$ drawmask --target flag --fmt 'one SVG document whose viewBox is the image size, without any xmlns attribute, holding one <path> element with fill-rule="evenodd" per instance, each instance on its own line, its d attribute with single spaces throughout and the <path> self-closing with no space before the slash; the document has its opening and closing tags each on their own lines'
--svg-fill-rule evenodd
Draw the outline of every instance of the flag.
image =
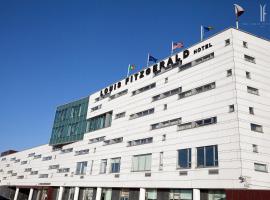
<svg viewBox="0 0 270 200">
<path fill-rule="evenodd" d="M 178 48 L 183 48 L 184 46 L 182 42 L 173 42 L 172 49 L 173 50 L 177 49 Z"/>
<path fill-rule="evenodd" d="M 135 69 L 135 65 L 134 64 L 130 64 L 132 65 L 129 65 L 129 70 L 134 70 Z"/>
<path fill-rule="evenodd" d="M 204 27 L 204 31 L 208 32 L 209 31 L 213 29 L 215 29 L 211 26 L 204 26 L 203 29 Z"/>
<path fill-rule="evenodd" d="M 148 56 L 148 61 L 150 62 L 151 61 L 156 63 L 158 59 L 154 57 L 151 55 Z"/>
<path fill-rule="evenodd" d="M 235 13 L 236 17 L 238 17 L 242 15 L 245 11 L 242 7 L 236 4 L 234 4 L 235 8 Z"/>
</svg>

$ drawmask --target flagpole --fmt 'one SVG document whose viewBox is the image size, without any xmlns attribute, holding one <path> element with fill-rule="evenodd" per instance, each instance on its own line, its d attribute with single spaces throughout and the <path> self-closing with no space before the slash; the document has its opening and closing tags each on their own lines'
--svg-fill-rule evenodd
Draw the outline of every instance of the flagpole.
<svg viewBox="0 0 270 200">
<path fill-rule="evenodd" d="M 128 66 L 127 77 L 129 76 L 130 67 L 130 63 Z"/>
<path fill-rule="evenodd" d="M 149 54 L 148 52 L 147 63 L 147 68 L 149 64 Z"/>
<path fill-rule="evenodd" d="M 203 26 L 201 24 L 201 42 L 203 40 L 204 34 L 203 30 Z"/>
</svg>

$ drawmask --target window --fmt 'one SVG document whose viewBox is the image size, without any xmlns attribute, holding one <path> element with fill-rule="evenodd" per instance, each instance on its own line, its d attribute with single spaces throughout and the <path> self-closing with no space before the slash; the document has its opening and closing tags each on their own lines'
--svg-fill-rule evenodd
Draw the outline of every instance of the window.
<svg viewBox="0 0 270 200">
<path fill-rule="evenodd" d="M 249 107 L 249 114 L 255 115 L 254 114 L 254 108 L 253 107 Z"/>
<path fill-rule="evenodd" d="M 51 165 L 49 166 L 49 170 L 56 169 L 60 168 L 59 167 L 59 164 L 55 165 Z"/>
<path fill-rule="evenodd" d="M 20 162 L 20 159 L 17 159 L 13 162 L 17 163 Z"/>
<path fill-rule="evenodd" d="M 180 87 L 178 88 L 176 88 L 174 89 L 163 93 L 152 97 L 152 101 L 154 101 L 161 100 L 161 99 L 169 97 L 173 95 L 178 94 L 182 91 L 182 88 Z"/>
<path fill-rule="evenodd" d="M 38 159 L 42 157 L 42 155 L 40 153 L 39 155 L 35 155 L 34 158 L 34 159 Z"/>
<path fill-rule="evenodd" d="M 247 86 L 247 92 L 255 95 L 259 95 L 259 90 L 256 88 L 252 88 L 254 87 Z"/>
<path fill-rule="evenodd" d="M 164 80 L 165 85 L 167 82 L 168 84 L 168 78 L 167 76 Z"/>
<path fill-rule="evenodd" d="M 121 138 L 116 138 L 108 140 L 106 140 L 104 141 L 104 145 L 110 145 L 123 142 L 123 137 L 119 137 Z"/>
<path fill-rule="evenodd" d="M 69 153 L 73 151 L 73 148 L 69 148 L 67 149 L 63 149 L 62 148 L 61 153 L 65 154 L 63 153 Z"/>
<path fill-rule="evenodd" d="M 177 119 L 173 119 L 161 122 L 154 124 L 151 125 L 151 130 L 159 129 L 160 128 L 164 128 L 170 126 L 181 124 L 182 121 L 181 118 L 175 118 Z"/>
<path fill-rule="evenodd" d="M 77 162 L 76 167 L 76 175 L 82 175 L 86 174 L 87 165 L 87 161 L 82 161 L 84 162 Z"/>
<path fill-rule="evenodd" d="M 31 172 L 32 168 L 25 168 L 25 170 L 23 171 L 27 172 Z"/>
<path fill-rule="evenodd" d="M 248 48 L 248 45 L 246 41 L 243 41 L 243 46 L 244 48 Z"/>
<path fill-rule="evenodd" d="M 235 111 L 234 106 L 235 105 L 229 105 L 229 113 L 232 112 L 234 112 Z"/>
<path fill-rule="evenodd" d="M 159 170 L 162 171 L 163 169 L 163 154 L 165 153 L 161 152 L 160 151 L 159 158 Z"/>
<path fill-rule="evenodd" d="M 81 113 L 81 105 L 75 105 L 77 106 L 73 106 L 71 109 L 71 118 L 79 117 Z"/>
<path fill-rule="evenodd" d="M 21 165 L 23 165 L 27 164 L 27 161 L 21 161 Z"/>
<path fill-rule="evenodd" d="M 89 153 L 89 149 L 85 149 L 83 150 L 75 151 L 75 156 L 80 155 L 88 154 Z"/>
<path fill-rule="evenodd" d="M 16 178 L 18 179 L 24 179 L 24 177 L 25 176 L 21 175 Z"/>
<path fill-rule="evenodd" d="M 254 153 L 258 153 L 258 145 L 254 144 L 252 144 L 252 148 Z"/>
<path fill-rule="evenodd" d="M 267 167 L 267 165 L 265 164 L 258 163 L 254 163 L 254 169 L 255 171 L 264 172 L 268 172 Z"/>
<path fill-rule="evenodd" d="M 111 126 L 112 115 L 112 111 L 105 113 L 98 116 L 93 117 L 87 120 L 87 128 L 88 132 L 89 132 L 97 130 Z"/>
<path fill-rule="evenodd" d="M 164 104 L 163 106 L 163 110 L 167 110 L 167 104 Z"/>
<path fill-rule="evenodd" d="M 165 141 L 166 139 L 166 134 L 163 134 L 162 137 L 162 141 Z"/>
<path fill-rule="evenodd" d="M 38 173 L 38 171 L 31 171 L 30 175 L 37 175 Z"/>
<path fill-rule="evenodd" d="M 250 126 L 251 126 L 251 130 L 257 132 L 261 132 L 262 134 L 263 130 L 263 127 L 260 125 L 251 123 Z"/>
<path fill-rule="evenodd" d="M 170 189 L 169 198 L 171 200 L 192 200 L 193 198 L 192 199 L 193 192 L 192 190 L 184 189 L 172 189 L 171 191 Z"/>
<path fill-rule="evenodd" d="M 207 55 L 195 60 L 195 61 L 190 62 L 183 65 L 179 67 L 179 71 L 182 71 L 190 68 L 202 63 L 211 59 L 214 58 L 214 53 L 211 53 Z"/>
<path fill-rule="evenodd" d="M 232 76 L 232 69 L 228 69 L 230 70 L 227 70 L 227 77 Z"/>
<path fill-rule="evenodd" d="M 155 113 L 154 112 L 154 108 L 153 108 L 146 110 L 133 114 L 130 115 L 130 120 L 131 120 L 141 117 Z"/>
<path fill-rule="evenodd" d="M 48 174 L 41 174 L 40 173 L 39 178 L 48 178 Z"/>
<path fill-rule="evenodd" d="M 207 91 L 215 88 L 215 82 L 202 86 L 189 90 L 185 92 L 180 93 L 179 95 L 179 99 L 181 99 L 187 97 Z"/>
<path fill-rule="evenodd" d="M 225 46 L 231 45 L 230 44 L 230 39 L 226 39 L 225 42 Z"/>
<path fill-rule="evenodd" d="M 156 87 L 156 83 L 152 83 L 152 84 L 146 86 L 136 90 L 132 92 L 132 94 L 133 96 L 141 93 Z"/>
<path fill-rule="evenodd" d="M 246 71 L 246 77 L 247 79 L 251 79 L 251 75 L 250 72 Z"/>
<path fill-rule="evenodd" d="M 145 154 L 143 155 L 137 155 L 133 156 L 132 161 L 132 170 L 133 172 L 140 171 L 150 171 L 151 169 L 151 162 L 152 154 Z"/>
<path fill-rule="evenodd" d="M 52 159 L 52 156 L 46 156 L 48 157 L 44 157 L 43 156 L 42 161 L 47 161 Z"/>
<path fill-rule="evenodd" d="M 145 200 L 157 200 L 157 190 L 155 189 L 147 189 L 146 191 L 145 198 L 146 196 Z"/>
<path fill-rule="evenodd" d="M 6 158 L 2 158 L 1 161 L 6 161 Z"/>
<path fill-rule="evenodd" d="M 105 140 L 105 136 L 101 136 L 101 137 L 94 138 L 89 140 L 89 144 L 100 142 L 101 142 Z"/>
<path fill-rule="evenodd" d="M 115 115 L 115 119 L 117 119 L 125 117 L 126 112 L 122 112 L 120 113 L 119 113 Z"/>
<path fill-rule="evenodd" d="M 181 168 L 191 168 L 191 148 L 186 148 L 188 149 L 182 149 L 178 150 L 178 167 Z"/>
<path fill-rule="evenodd" d="M 70 168 L 61 168 L 57 170 L 57 173 L 68 173 L 70 170 Z"/>
<path fill-rule="evenodd" d="M 218 166 L 218 146 L 216 145 L 211 146 L 197 147 L 197 167 L 209 167 Z"/>
<path fill-rule="evenodd" d="M 102 104 L 96 106 L 92 108 L 91 107 L 91 112 L 93 112 L 102 108 Z"/>
<path fill-rule="evenodd" d="M 100 170 L 100 174 L 105 174 L 106 173 L 107 163 L 107 159 L 102 159 L 101 161 Z"/>
<path fill-rule="evenodd" d="M 145 144 L 152 143 L 153 142 L 153 138 L 151 137 L 147 138 L 146 138 L 130 141 L 128 141 L 128 147 L 133 146 L 135 146 Z"/>
<path fill-rule="evenodd" d="M 182 131 L 188 129 L 195 128 L 208 125 L 217 123 L 217 118 L 215 117 L 210 117 L 212 118 L 208 118 L 200 120 L 195 121 L 182 124 L 178 125 L 178 127 L 179 129 L 177 130 Z"/>
<path fill-rule="evenodd" d="M 111 95 L 109 99 L 112 100 L 119 97 L 124 95 L 128 93 L 128 89 L 125 90 L 113 95 Z"/>
<path fill-rule="evenodd" d="M 119 173 L 120 171 L 120 166 L 121 158 L 120 157 L 118 158 L 112 158 L 111 161 L 110 173 Z"/>
<path fill-rule="evenodd" d="M 99 97 L 95 98 L 95 102 L 101 101 L 102 100 L 110 96 L 110 93 L 108 93 Z"/>
<path fill-rule="evenodd" d="M 247 55 L 244 55 L 244 59 L 249 62 L 254 63 L 255 63 L 255 58 Z"/>
</svg>

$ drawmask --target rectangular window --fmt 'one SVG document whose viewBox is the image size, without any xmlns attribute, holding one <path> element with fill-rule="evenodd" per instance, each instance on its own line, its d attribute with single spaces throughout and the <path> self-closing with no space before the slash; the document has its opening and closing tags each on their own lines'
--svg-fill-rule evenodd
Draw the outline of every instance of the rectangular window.
<svg viewBox="0 0 270 200">
<path fill-rule="evenodd" d="M 234 112 L 235 111 L 234 106 L 235 105 L 229 105 L 229 113 L 232 112 Z"/>
<path fill-rule="evenodd" d="M 152 101 L 155 101 L 163 99 L 174 95 L 177 94 L 181 93 L 182 89 L 183 88 L 179 87 L 177 88 L 176 88 L 172 90 L 162 93 L 158 95 L 156 95 L 152 97 Z"/>
<path fill-rule="evenodd" d="M 77 135 L 79 130 L 79 124 L 77 121 L 76 123 L 72 123 L 72 124 L 68 126 L 68 136 Z"/>
<path fill-rule="evenodd" d="M 100 136 L 102 137 L 92 138 L 94 139 L 89 139 L 89 144 L 100 142 L 104 141 L 105 140 L 105 136 Z"/>
<path fill-rule="evenodd" d="M 163 154 L 165 153 L 161 152 L 160 151 L 159 160 L 159 170 L 162 171 L 163 169 Z"/>
<path fill-rule="evenodd" d="M 69 148 L 67 149 L 61 149 L 61 153 L 65 154 L 63 153 L 69 153 L 73 151 L 73 148 Z"/>
<path fill-rule="evenodd" d="M 258 163 L 254 163 L 254 169 L 255 171 L 264 172 L 268 172 L 267 165 L 265 164 Z"/>
<path fill-rule="evenodd" d="M 228 69 L 230 70 L 227 70 L 227 77 L 232 76 L 232 69 Z"/>
<path fill-rule="evenodd" d="M 112 95 L 111 95 L 109 99 L 112 100 L 124 95 L 128 93 L 128 89 L 124 90 L 116 94 Z"/>
<path fill-rule="evenodd" d="M 142 171 L 150 171 L 151 169 L 151 162 L 152 154 L 145 154 L 143 155 L 137 155 L 133 156 L 132 161 L 132 170 L 133 172 Z"/>
<path fill-rule="evenodd" d="M 191 148 L 186 148 L 188 149 L 182 149 L 178 150 L 178 167 L 181 168 L 191 168 Z"/>
<path fill-rule="evenodd" d="M 92 108 L 91 107 L 91 112 L 93 112 L 102 108 L 102 104 L 96 106 Z"/>
<path fill-rule="evenodd" d="M 254 153 L 258 153 L 258 145 L 254 144 L 253 143 L 252 148 Z"/>
<path fill-rule="evenodd" d="M 110 164 L 111 162 L 110 173 L 119 173 L 120 171 L 121 158 L 120 157 L 118 158 L 112 158 Z"/>
<path fill-rule="evenodd" d="M 247 55 L 244 55 L 244 59 L 249 62 L 254 63 L 255 63 L 255 58 Z"/>
<path fill-rule="evenodd" d="M 168 78 L 167 76 L 164 80 L 165 85 L 167 82 L 168 84 Z"/>
<path fill-rule="evenodd" d="M 179 99 L 180 99 L 194 95 L 204 92 L 208 91 L 215 88 L 215 82 L 208 84 L 192 89 L 184 92 L 183 92 L 179 94 Z"/>
<path fill-rule="evenodd" d="M 243 41 L 243 46 L 244 48 L 248 48 L 248 43 L 245 41 Z"/>
<path fill-rule="evenodd" d="M 126 112 L 122 112 L 120 113 L 119 113 L 115 115 L 115 119 L 117 119 L 125 117 Z"/>
<path fill-rule="evenodd" d="M 133 114 L 130 115 L 130 120 L 131 120 L 141 117 L 155 113 L 154 112 L 154 108 L 153 108 L 146 110 Z"/>
<path fill-rule="evenodd" d="M 21 161 L 21 165 L 27 164 L 27 161 Z"/>
<path fill-rule="evenodd" d="M 79 117 L 81 114 L 81 105 L 75 105 L 77 106 L 73 106 L 71 109 L 71 118 Z"/>
<path fill-rule="evenodd" d="M 230 39 L 226 39 L 225 42 L 225 46 L 231 45 L 230 44 Z"/>
<path fill-rule="evenodd" d="M 246 71 L 246 77 L 247 79 L 251 79 L 251 75 L 250 72 Z"/>
<path fill-rule="evenodd" d="M 56 169 L 60 168 L 59 167 L 59 164 L 55 165 L 51 165 L 49 166 L 49 170 Z"/>
<path fill-rule="evenodd" d="M 177 118 L 175 119 L 169 120 L 157 123 L 151 125 L 151 130 L 159 129 L 160 128 L 164 128 L 170 126 L 181 124 L 182 121 L 181 118 Z"/>
<path fill-rule="evenodd" d="M 135 146 L 145 144 L 152 143 L 153 142 L 153 138 L 151 137 L 147 138 L 139 139 L 138 140 L 128 141 L 128 146 L 127 144 L 128 147 L 133 146 Z"/>
<path fill-rule="evenodd" d="M 34 159 L 38 159 L 42 157 L 42 155 L 40 153 L 39 155 L 35 155 L 34 158 Z"/>
<path fill-rule="evenodd" d="M 182 131 L 188 129 L 195 128 L 208 125 L 217 123 L 217 117 L 210 117 L 212 118 L 208 118 L 200 120 L 195 121 L 187 123 L 186 123 L 179 125 L 178 126 L 179 129 L 177 130 Z"/>
<path fill-rule="evenodd" d="M 61 168 L 57 170 L 57 173 L 68 173 L 70 170 L 70 168 Z"/>
<path fill-rule="evenodd" d="M 48 178 L 48 174 L 41 174 L 40 173 L 39 178 Z"/>
<path fill-rule="evenodd" d="M 27 172 L 31 172 L 32 168 L 25 168 L 25 170 L 23 171 Z"/>
<path fill-rule="evenodd" d="M 197 147 L 197 167 L 209 167 L 218 166 L 218 146 L 216 145 L 211 146 Z"/>
<path fill-rule="evenodd" d="M 102 95 L 99 97 L 95 98 L 95 102 L 101 101 L 102 100 L 110 96 L 110 93 L 106 93 L 108 94 Z"/>
<path fill-rule="evenodd" d="M 75 156 L 80 155 L 84 155 L 89 153 L 89 149 L 85 149 L 83 150 L 75 151 Z"/>
<path fill-rule="evenodd" d="M 145 200 L 157 200 L 157 189 L 147 189 L 146 191 L 145 198 L 146 196 Z"/>
<path fill-rule="evenodd" d="M 259 90 L 256 88 L 252 88 L 254 87 L 247 86 L 247 92 L 255 95 L 259 95 Z"/>
<path fill-rule="evenodd" d="M 249 114 L 255 115 L 254 114 L 254 108 L 253 107 L 249 107 Z"/>
<path fill-rule="evenodd" d="M 163 106 L 163 110 L 167 110 L 168 107 L 167 104 L 164 104 Z"/>
<path fill-rule="evenodd" d="M 31 171 L 30 175 L 37 175 L 38 173 L 38 171 Z"/>
<path fill-rule="evenodd" d="M 152 84 L 146 86 L 136 90 L 132 92 L 132 94 L 133 96 L 141 93 L 149 90 L 156 87 L 156 83 L 152 83 Z"/>
<path fill-rule="evenodd" d="M 87 120 L 87 131 L 89 132 L 97 130 L 111 126 L 112 116 L 112 111 L 105 113 L 98 116 L 93 117 Z"/>
<path fill-rule="evenodd" d="M 77 162 L 76 167 L 76 173 L 75 171 L 76 175 L 82 175 L 86 174 L 87 165 L 87 161 L 83 161 L 85 162 Z"/>
<path fill-rule="evenodd" d="M 105 174 L 106 173 L 107 163 L 107 159 L 102 159 L 101 161 L 100 170 L 100 174 Z"/>
<path fill-rule="evenodd" d="M 116 138 L 108 140 L 106 140 L 104 141 L 104 145 L 110 145 L 123 142 L 123 137 L 119 137 L 121 138 Z"/>
<path fill-rule="evenodd" d="M 52 159 L 52 156 L 46 156 L 48 157 L 44 157 L 43 156 L 42 161 L 47 161 Z"/>
<path fill-rule="evenodd" d="M 251 123 L 250 126 L 251 126 L 251 130 L 256 132 L 260 132 L 263 133 L 263 129 L 262 125 L 258 125 L 258 124 Z"/>
</svg>

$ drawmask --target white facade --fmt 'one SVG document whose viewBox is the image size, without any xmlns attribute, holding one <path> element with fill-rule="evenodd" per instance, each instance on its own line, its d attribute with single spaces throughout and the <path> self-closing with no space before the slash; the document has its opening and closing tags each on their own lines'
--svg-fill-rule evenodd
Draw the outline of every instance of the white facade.
<svg viewBox="0 0 270 200">
<path fill-rule="evenodd" d="M 189 48 L 190 56 L 183 60 L 182 65 L 201 58 L 206 55 L 214 53 L 214 57 L 201 63 L 182 71 L 177 67 L 155 76 L 151 74 L 111 92 L 111 96 L 128 88 L 128 93 L 112 100 L 108 98 L 96 102 L 95 99 L 100 96 L 100 92 L 90 95 L 87 119 L 113 110 L 111 126 L 106 128 L 86 133 L 83 140 L 66 145 L 62 149 L 74 148 L 72 152 L 66 153 L 59 151 L 53 151 L 51 146 L 45 145 L 26 150 L 0 158 L 0 185 L 25 186 L 36 186 L 40 185 L 80 187 L 123 188 L 152 188 L 213 189 L 257 189 L 270 190 L 270 176 L 268 172 L 270 163 L 270 42 L 266 40 L 241 31 L 230 28 Z M 197 167 L 197 147 L 211 146 L 217 144 L 218 154 L 218 166 L 206 167 Z M 174 125 L 157 129 L 151 131 L 151 125 L 160 122 L 180 118 L 182 124 L 212 117 L 216 117 L 216 123 L 180 131 L 178 125 Z M 156 101 L 151 100 L 153 96 L 181 87 L 183 92 L 206 85 L 215 82 L 215 87 L 210 90 L 179 99 L 178 93 Z M 132 166 L 133 155 L 151 154 L 151 171 L 132 172 Z M 191 168 L 178 169 L 178 149 L 191 148 Z M 105 146 L 103 141 L 90 144 L 88 140 L 105 136 L 105 140 L 123 137 L 123 142 Z M 120 173 L 110 173 L 111 158 L 121 157 Z M 128 146 L 128 141 L 135 140 L 152 137 L 152 143 L 133 146 Z M 87 161 L 86 173 L 82 175 L 76 175 L 76 162 Z M 130 115 L 146 110 L 154 108 L 154 113 L 131 120 Z M 156 87 L 135 95 L 131 92 L 141 88 L 156 82 Z M 49 169 L 49 165 L 59 165 L 59 168 L 70 168 L 69 172 L 59 173 L 57 169 Z M 101 159 L 107 159 L 106 173 L 100 175 Z M 194 54 L 194 50 L 211 43 L 212 47 Z M 75 156 L 75 151 L 80 151 L 88 148 L 90 153 Z M 25 172 L 25 168 L 31 168 L 31 171 L 38 171 L 38 175 L 31 175 L 30 172 Z M 41 154 L 41 158 L 27 157 L 30 153 Z M 115 120 L 115 115 L 125 111 L 125 116 Z M 100 109 L 91 112 L 91 108 L 102 104 Z M 46 156 L 52 156 L 52 160 L 42 161 Z M 48 178 L 40 178 L 40 174 L 48 174 Z M 259 95 L 249 93 L 247 87 L 251 87 L 252 92 Z M 245 59 L 245 55 L 255 58 Z M 15 158 L 17 163 L 9 159 Z M 251 123 L 253 128 L 258 131 L 251 130 Z M 28 161 L 22 165 L 21 161 Z M 244 41 L 246 46 L 242 46 Z"/>
</svg>

